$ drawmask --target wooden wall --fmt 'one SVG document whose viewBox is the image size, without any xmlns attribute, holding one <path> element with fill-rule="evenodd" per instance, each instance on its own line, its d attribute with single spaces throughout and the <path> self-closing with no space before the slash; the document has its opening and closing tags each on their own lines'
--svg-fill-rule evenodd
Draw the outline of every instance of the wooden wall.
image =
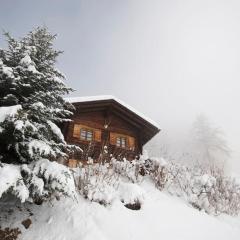
<svg viewBox="0 0 240 240">
<path fill-rule="evenodd" d="M 90 157 L 97 158 L 102 151 L 104 146 L 108 146 L 109 154 L 112 154 L 116 157 L 120 155 L 132 159 L 134 158 L 142 152 L 141 138 L 139 129 L 138 129 L 130 124 L 125 120 L 110 111 L 106 112 L 106 111 L 80 112 L 76 111 L 72 119 L 73 121 L 68 124 L 65 128 L 64 132 L 65 138 L 67 142 L 79 145 L 83 149 L 85 153 L 79 155 L 82 156 L 73 156 L 73 158 L 83 158 Z M 96 141 L 91 144 L 88 142 L 83 141 L 78 137 L 73 135 L 74 128 L 74 124 L 78 124 L 88 126 L 88 127 L 101 130 L 101 142 Z M 135 142 L 135 149 L 122 149 L 113 145 L 110 140 L 110 134 L 111 132 L 129 136 L 129 137 L 133 139 L 129 140 Z M 86 152 L 90 155 L 85 156 Z"/>
</svg>

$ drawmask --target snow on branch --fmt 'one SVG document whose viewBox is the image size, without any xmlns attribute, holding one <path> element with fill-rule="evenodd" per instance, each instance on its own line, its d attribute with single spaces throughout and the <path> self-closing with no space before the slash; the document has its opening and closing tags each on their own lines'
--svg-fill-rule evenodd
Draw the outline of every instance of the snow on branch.
<svg viewBox="0 0 240 240">
<path fill-rule="evenodd" d="M 74 198 L 76 193 L 75 192 L 75 186 L 73 177 L 71 173 L 67 167 L 56 162 L 51 162 L 47 159 L 43 159 L 29 165 L 23 164 L 25 165 L 0 164 L 0 198 L 5 193 L 10 193 L 18 198 L 23 202 L 28 201 L 34 201 L 45 200 L 55 196 L 65 195 Z"/>
</svg>

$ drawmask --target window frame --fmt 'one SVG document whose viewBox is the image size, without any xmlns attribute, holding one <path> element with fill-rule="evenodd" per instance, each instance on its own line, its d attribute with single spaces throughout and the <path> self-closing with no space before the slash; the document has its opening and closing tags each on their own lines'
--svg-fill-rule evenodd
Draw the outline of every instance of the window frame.
<svg viewBox="0 0 240 240">
<path fill-rule="evenodd" d="M 81 128 L 80 131 L 80 140 L 83 141 L 87 141 L 89 142 L 94 141 L 94 130 L 93 130 L 89 128 Z M 89 138 L 89 134 L 91 135 L 91 139 Z M 85 134 L 82 134 L 83 131 L 85 131 Z"/>
<path fill-rule="evenodd" d="M 123 149 L 127 149 L 128 147 L 128 137 L 119 135 L 117 136 L 116 137 L 116 141 L 115 143 L 116 147 L 123 148 Z"/>
</svg>

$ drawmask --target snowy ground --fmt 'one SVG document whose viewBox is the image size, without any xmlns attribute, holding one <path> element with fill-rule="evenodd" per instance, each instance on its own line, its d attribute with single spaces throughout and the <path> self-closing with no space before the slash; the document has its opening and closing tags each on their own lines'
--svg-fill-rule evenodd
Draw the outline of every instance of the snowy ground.
<svg viewBox="0 0 240 240">
<path fill-rule="evenodd" d="M 136 211 L 128 209 L 119 201 L 115 201 L 111 206 L 105 207 L 97 203 L 92 203 L 79 197 L 78 202 L 74 202 L 70 199 L 64 199 L 60 201 L 55 201 L 51 204 L 45 204 L 40 206 L 25 204 L 24 208 L 15 208 L 13 212 L 10 211 L 6 214 L 6 207 L 2 206 L 1 211 L 0 225 L 3 227 L 19 227 L 22 232 L 20 239 L 29 240 L 97 240 L 136 240 L 156 239 L 173 240 L 211 240 L 236 240 L 240 239 L 240 218 L 235 218 L 227 216 L 214 217 L 198 211 L 187 205 L 179 199 L 168 195 L 155 189 L 152 183 L 145 181 L 140 185 L 146 193 L 145 199 L 141 210 Z M 30 218 L 33 222 L 29 229 L 25 229 L 20 223 L 27 218 Z M 3 217 L 7 215 L 8 218 Z"/>
</svg>

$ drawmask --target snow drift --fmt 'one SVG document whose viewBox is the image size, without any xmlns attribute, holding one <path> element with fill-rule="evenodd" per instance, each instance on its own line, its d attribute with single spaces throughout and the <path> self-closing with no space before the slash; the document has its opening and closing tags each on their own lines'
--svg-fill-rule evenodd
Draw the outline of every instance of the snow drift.
<svg viewBox="0 0 240 240">
<path fill-rule="evenodd" d="M 76 202 L 69 199 L 63 199 L 39 206 L 26 203 L 20 207 L 13 206 L 14 214 L 8 214 L 5 206 L 0 207 L 1 215 L 0 226 L 5 227 L 11 223 L 11 227 L 19 227 L 22 233 L 19 238 L 21 240 L 80 240 L 120 240 L 124 239 L 139 240 L 147 240 L 145 239 L 157 240 L 161 239 L 168 240 L 203 240 L 201 239 L 210 240 L 216 239 L 221 240 L 238 240 L 240 233 L 240 219 L 226 216 L 216 217 L 210 216 L 203 212 L 200 212 L 182 202 L 179 198 L 175 198 L 157 190 L 149 179 L 145 179 L 138 187 L 145 192 L 145 197 L 141 210 L 135 211 L 126 208 L 120 200 L 116 200 L 110 205 L 106 207 L 97 203 L 87 200 L 79 196 Z M 31 226 L 27 230 L 22 226 L 21 222 L 28 218 L 32 220 Z M 4 218 L 6 214 L 7 218 Z"/>
</svg>

